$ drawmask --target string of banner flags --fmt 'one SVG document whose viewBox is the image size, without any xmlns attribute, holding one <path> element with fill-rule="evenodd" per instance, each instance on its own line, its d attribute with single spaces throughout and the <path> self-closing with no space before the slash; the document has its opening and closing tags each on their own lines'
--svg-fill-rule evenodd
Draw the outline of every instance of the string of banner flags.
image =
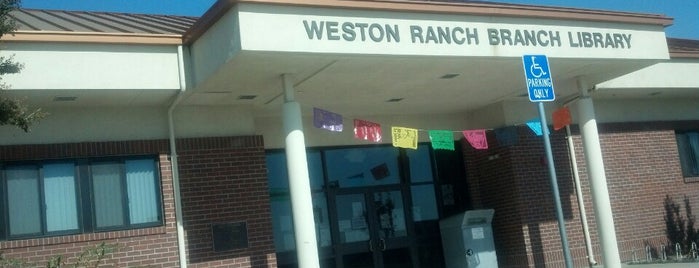
<svg viewBox="0 0 699 268">
<path fill-rule="evenodd" d="M 460 132 L 473 148 L 479 150 L 483 150 L 488 149 L 488 142 L 486 136 L 487 129 L 476 129 L 455 131 L 449 130 L 426 130 L 414 128 L 395 126 L 391 126 L 391 132 L 392 146 L 400 148 L 417 149 L 418 144 L 419 132 L 423 131 L 427 132 L 433 149 L 454 150 L 453 133 Z M 344 127 L 342 115 L 318 108 L 313 107 L 313 121 L 314 127 L 334 132 L 342 132 Z M 353 119 L 354 130 L 354 138 L 378 143 L 382 141 L 382 135 L 381 124 L 361 119 Z M 518 138 L 515 126 L 509 126 L 495 129 L 494 128 L 495 135 L 499 144 L 505 146 L 510 146 L 516 144 Z M 552 113 L 554 130 L 558 130 L 566 126 L 571 124 L 572 121 L 569 109 L 565 106 Z M 524 123 L 538 136 L 543 136 L 543 131 L 539 118 L 534 118 Z"/>
</svg>

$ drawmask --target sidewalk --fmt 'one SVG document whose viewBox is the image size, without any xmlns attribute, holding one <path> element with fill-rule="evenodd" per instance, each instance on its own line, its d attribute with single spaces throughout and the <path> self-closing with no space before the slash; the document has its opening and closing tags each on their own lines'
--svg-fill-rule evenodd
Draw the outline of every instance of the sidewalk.
<svg viewBox="0 0 699 268">
<path fill-rule="evenodd" d="M 699 268 L 699 263 L 659 263 L 657 264 L 622 264 L 622 268 Z M 603 266 L 593 266 L 596 268 L 598 267 L 603 268 Z"/>
<path fill-rule="evenodd" d="M 699 267 L 699 263 L 674 263 L 670 264 L 636 264 L 632 265 L 626 264 L 622 265 L 622 267 L 627 268 L 695 268 Z"/>
</svg>

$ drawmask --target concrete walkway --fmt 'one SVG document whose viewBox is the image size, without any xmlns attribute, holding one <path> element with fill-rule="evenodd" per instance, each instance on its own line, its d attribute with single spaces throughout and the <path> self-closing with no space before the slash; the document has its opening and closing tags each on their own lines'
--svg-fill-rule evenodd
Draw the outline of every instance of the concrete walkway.
<svg viewBox="0 0 699 268">
<path fill-rule="evenodd" d="M 666 263 L 644 264 L 628 264 L 622 263 L 621 267 L 624 268 L 699 268 L 699 262 L 694 262 L 696 263 Z M 602 265 L 598 265 L 594 266 L 590 266 L 593 268 L 604 268 L 604 266 Z M 583 266 L 586 267 L 588 266 Z"/>
<path fill-rule="evenodd" d="M 699 268 L 699 262 L 695 263 L 669 263 L 647 264 L 622 264 L 622 267 L 627 268 Z M 602 268 L 604 266 L 594 266 L 595 268 L 598 267 Z"/>
</svg>

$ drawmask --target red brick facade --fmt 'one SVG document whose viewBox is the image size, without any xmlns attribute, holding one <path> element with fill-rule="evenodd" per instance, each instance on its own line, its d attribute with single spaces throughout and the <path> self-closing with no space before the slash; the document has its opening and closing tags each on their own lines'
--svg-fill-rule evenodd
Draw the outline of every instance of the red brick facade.
<svg viewBox="0 0 699 268">
<path fill-rule="evenodd" d="M 178 139 L 178 152 L 188 261 L 191 267 L 276 267 L 263 142 L 260 136 L 245 137 Z M 489 134 L 490 150 L 478 151 L 464 144 L 469 193 L 473 208 L 494 208 L 496 213 L 493 225 L 500 267 L 563 267 L 562 251 L 542 142 L 526 128 L 520 128 L 518 144 L 508 147 L 498 146 L 494 135 Z M 645 245 L 649 245 L 656 251 L 666 241 L 663 202 L 668 197 L 681 206 L 686 195 L 696 214 L 699 207 L 699 183 L 685 181 L 681 174 L 674 129 L 684 126 L 696 126 L 698 122 L 685 122 L 680 124 L 618 124 L 600 125 L 600 134 L 620 252 L 623 261 L 632 260 L 634 252 L 638 258 L 645 259 Z M 178 253 L 174 209 L 174 198 L 167 140 L 149 141 L 99 142 L 69 144 L 0 146 L 0 161 L 11 161 L 149 154 L 159 155 L 164 214 L 164 226 L 124 231 L 105 232 L 12 241 L 0 241 L 0 249 L 6 257 L 17 258 L 36 263 L 46 262 L 50 257 L 61 254 L 71 261 L 84 249 L 104 242 L 118 245 L 119 249 L 105 261 L 116 267 L 150 266 L 157 267 L 178 267 Z M 569 243 L 576 265 L 586 265 L 586 252 L 564 134 L 561 130 L 551 136 Z M 248 247 L 244 249 L 213 252 L 211 224 L 245 221 L 247 227 Z M 573 135 L 589 224 L 597 261 L 601 261 L 596 227 L 580 138 L 578 134 Z"/>
<path fill-rule="evenodd" d="M 185 225 L 189 263 L 189 267 L 276 267 L 276 257 L 274 248 L 265 154 L 261 136 L 251 137 L 204 139 L 192 139 L 178 145 L 179 164 L 184 220 Z M 213 251 L 212 224 L 225 223 L 246 221 L 248 240 L 248 248 L 243 250 L 234 250 L 217 253 Z"/>
<path fill-rule="evenodd" d="M 192 267 L 276 267 L 270 218 L 263 142 L 261 136 L 247 137 L 182 139 L 177 141 L 180 158 L 180 177 L 183 201 L 188 260 Z M 11 241 L 0 241 L 0 250 L 6 258 L 15 258 L 41 265 L 53 256 L 62 255 L 72 263 L 81 251 L 103 242 L 117 245 L 118 250 L 107 258 L 106 263 L 115 267 L 179 267 L 171 166 L 167 139 L 147 141 L 99 142 L 64 144 L 0 146 L 0 161 L 13 161 L 112 156 L 119 155 L 159 155 L 164 218 L 164 226 L 131 230 L 93 233 Z M 213 253 L 211 233 L 211 224 L 230 221 L 246 221 L 249 243 L 248 248 L 220 253 Z"/>
<path fill-rule="evenodd" d="M 464 150 L 470 194 L 474 208 L 494 208 L 496 212 L 493 225 L 500 267 L 564 267 L 561 245 L 542 139 L 533 135 L 526 127 L 520 127 L 518 144 L 508 147 L 498 146 L 494 134 L 488 137 L 491 148 L 485 151 L 477 151 L 464 144 Z M 669 123 L 633 123 L 600 125 L 599 130 L 618 243 L 622 261 L 630 261 L 635 257 L 645 259 L 645 247 L 649 244 L 656 254 L 662 244 L 667 242 L 664 203 L 666 196 L 684 207 L 685 196 L 689 199 L 696 216 L 699 205 L 699 183 L 686 182 L 682 176 L 674 130 L 697 125 L 697 122 Z M 576 266 L 587 265 L 585 246 L 565 135 L 562 129 L 551 136 L 558 182 L 570 248 Z M 575 151 L 596 261 L 601 262 L 597 232 L 580 136 L 574 132 Z"/>
</svg>

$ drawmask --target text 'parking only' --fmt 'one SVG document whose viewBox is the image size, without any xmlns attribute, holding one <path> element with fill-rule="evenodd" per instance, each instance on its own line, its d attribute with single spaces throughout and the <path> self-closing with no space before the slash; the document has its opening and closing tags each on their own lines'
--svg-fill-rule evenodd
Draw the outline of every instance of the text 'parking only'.
<svg viewBox="0 0 699 268">
<path fill-rule="evenodd" d="M 524 55 L 522 58 L 529 99 L 532 102 L 541 102 L 554 101 L 555 97 L 552 79 L 547 57 L 544 55 Z"/>
</svg>

